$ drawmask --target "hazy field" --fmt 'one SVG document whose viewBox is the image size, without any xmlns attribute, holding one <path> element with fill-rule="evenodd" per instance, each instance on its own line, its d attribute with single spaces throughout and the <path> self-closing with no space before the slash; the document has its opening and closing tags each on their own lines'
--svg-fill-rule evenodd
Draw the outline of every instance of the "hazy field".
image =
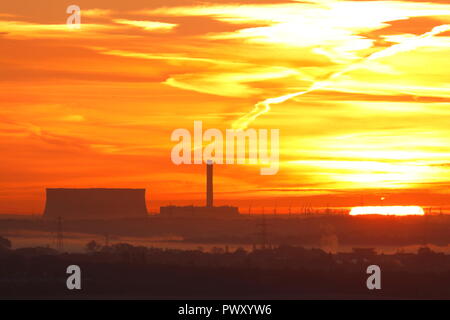
<svg viewBox="0 0 450 320">
<path fill-rule="evenodd" d="M 214 244 L 208 243 L 195 243 L 183 241 L 181 237 L 174 236 L 160 237 L 123 237 L 109 236 L 109 242 L 110 246 L 116 243 L 127 243 L 138 246 L 187 250 L 199 250 L 210 251 L 214 248 L 220 248 L 226 250 L 227 246 L 229 251 L 233 251 L 240 247 L 250 251 L 254 246 L 250 244 L 235 244 L 218 243 Z M 36 231 L 14 231 L 14 233 L 4 233 L 3 236 L 11 240 L 14 249 L 18 248 L 42 246 L 56 248 L 56 234 Z M 421 247 L 426 245 L 394 246 L 382 246 L 370 244 L 362 245 L 341 245 L 337 244 L 332 246 L 328 245 L 318 246 L 305 245 L 304 248 L 320 248 L 328 252 L 336 253 L 337 252 L 347 252 L 351 251 L 353 247 L 373 247 L 377 249 L 377 252 L 386 254 L 395 253 L 399 251 L 408 252 L 415 252 Z M 71 233 L 64 233 L 64 247 L 67 252 L 81 252 L 85 251 L 85 246 L 89 241 L 94 240 L 101 245 L 105 244 L 106 239 L 95 234 Z M 439 246 L 428 244 L 426 246 L 437 252 L 441 252 L 450 253 L 450 245 L 444 246 Z"/>
</svg>

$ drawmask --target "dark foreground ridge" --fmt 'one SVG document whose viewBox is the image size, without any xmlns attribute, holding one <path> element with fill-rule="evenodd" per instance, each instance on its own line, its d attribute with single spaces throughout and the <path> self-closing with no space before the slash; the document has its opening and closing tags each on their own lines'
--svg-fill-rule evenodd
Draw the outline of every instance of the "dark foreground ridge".
<svg viewBox="0 0 450 320">
<path fill-rule="evenodd" d="M 302 299 L 311 298 L 356 299 L 429 298 L 450 299 L 450 255 L 434 252 L 427 248 L 422 248 L 415 254 L 398 253 L 389 255 L 377 254 L 372 250 L 356 250 L 350 253 L 329 254 L 319 249 L 305 249 L 301 247 L 283 246 L 270 249 L 257 249 L 250 251 L 239 249 L 232 252 L 218 248 L 209 253 L 198 250 L 187 251 L 137 247 L 122 243 L 106 247 L 93 242 L 88 243 L 85 254 L 59 253 L 51 248 L 27 248 L 12 250 L 8 249 L 7 241 L 3 243 L 0 254 L 0 298 L 110 298 L 187 299 L 191 298 L 214 299 Z M 67 275 L 66 270 L 69 265 L 78 265 L 82 271 L 82 290 L 69 291 L 66 286 Z M 368 265 L 380 265 L 382 290 L 369 290 L 366 285 Z"/>
</svg>

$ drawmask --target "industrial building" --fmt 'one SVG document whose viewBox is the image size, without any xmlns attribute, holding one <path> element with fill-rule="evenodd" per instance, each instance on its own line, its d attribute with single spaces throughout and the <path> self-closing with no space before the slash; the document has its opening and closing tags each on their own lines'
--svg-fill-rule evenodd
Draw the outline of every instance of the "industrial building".
<svg viewBox="0 0 450 320">
<path fill-rule="evenodd" d="M 109 189 L 105 188 L 77 189 L 51 188 L 46 190 L 46 201 L 44 214 L 44 218 L 56 219 L 58 218 L 75 220 L 96 219 L 116 219 L 129 218 L 127 219 L 145 218 L 148 216 L 145 198 L 146 189 Z M 216 218 L 226 218 L 239 216 L 239 211 L 237 207 L 227 206 L 214 206 L 213 177 L 213 163 L 208 161 L 206 169 L 206 201 L 205 206 L 165 206 L 160 208 L 160 217 Z"/>
<path fill-rule="evenodd" d="M 214 206 L 213 177 L 213 165 L 212 161 L 208 161 L 206 168 L 206 202 L 205 206 L 165 206 L 160 208 L 160 212 L 161 216 L 166 217 L 186 217 L 193 218 L 191 217 L 204 218 L 227 218 L 239 216 L 239 211 L 237 207 L 227 206 Z"/>
<path fill-rule="evenodd" d="M 56 218 L 60 217 L 64 219 L 99 219 L 122 218 L 147 218 L 147 211 L 145 199 L 145 189 L 117 189 L 95 188 L 93 189 L 46 189 L 46 202 L 44 214 L 44 218 Z"/>
<path fill-rule="evenodd" d="M 239 211 L 237 207 L 227 206 L 211 207 L 189 206 L 165 206 L 160 208 L 160 214 L 165 217 L 180 217 L 178 218 L 187 217 L 192 218 L 199 217 L 218 218 L 235 217 L 239 215 Z"/>
</svg>

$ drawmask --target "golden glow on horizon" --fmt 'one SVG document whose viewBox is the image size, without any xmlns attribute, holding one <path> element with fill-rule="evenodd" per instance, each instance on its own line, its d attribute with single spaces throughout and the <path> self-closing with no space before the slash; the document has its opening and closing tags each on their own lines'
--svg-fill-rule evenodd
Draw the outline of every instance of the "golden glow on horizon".
<svg viewBox="0 0 450 320">
<path fill-rule="evenodd" d="M 423 215 L 425 214 L 423 210 L 420 206 L 363 206 L 361 207 L 355 207 L 350 210 L 350 215 L 354 216 L 361 215 L 393 215 L 398 216 L 419 215 Z"/>
</svg>

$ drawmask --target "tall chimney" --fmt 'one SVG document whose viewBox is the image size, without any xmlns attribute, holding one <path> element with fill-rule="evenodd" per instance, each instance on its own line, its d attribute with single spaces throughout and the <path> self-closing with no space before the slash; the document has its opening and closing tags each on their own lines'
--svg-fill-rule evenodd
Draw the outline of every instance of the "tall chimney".
<svg viewBox="0 0 450 320">
<path fill-rule="evenodd" d="M 212 208 L 213 206 L 213 162 L 212 160 L 208 160 L 207 163 L 207 195 L 206 206 Z"/>
</svg>

